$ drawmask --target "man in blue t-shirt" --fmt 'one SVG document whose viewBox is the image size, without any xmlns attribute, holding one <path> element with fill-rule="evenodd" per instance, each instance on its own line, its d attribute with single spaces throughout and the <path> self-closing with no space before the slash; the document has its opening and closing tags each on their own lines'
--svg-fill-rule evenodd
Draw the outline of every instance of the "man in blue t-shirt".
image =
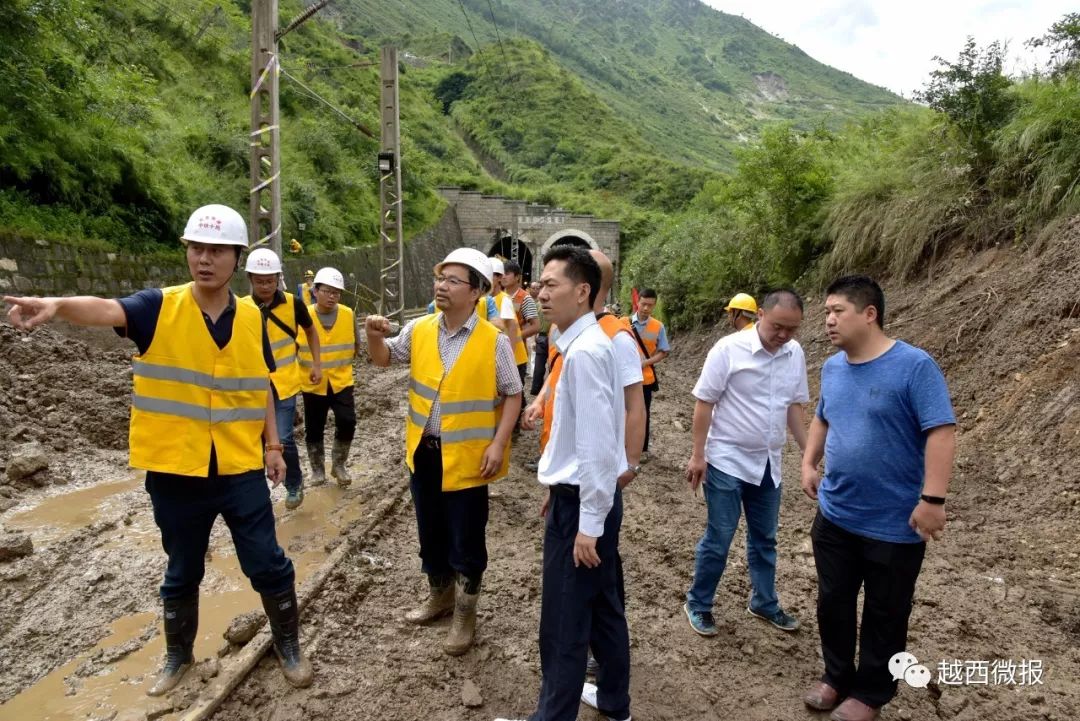
<svg viewBox="0 0 1080 721">
<path fill-rule="evenodd" d="M 897 684 L 889 668 L 890 657 L 904 651 L 915 585 L 928 541 L 939 539 L 946 523 L 944 505 L 955 452 L 955 418 L 944 377 L 934 360 L 925 351 L 884 335 L 884 295 L 879 285 L 867 276 L 845 276 L 830 284 L 826 294 L 826 326 L 830 342 L 840 350 L 822 366 L 820 400 L 809 430 L 802 465 L 802 488 L 820 506 L 811 531 L 819 587 L 817 612 L 825 670 L 823 677 L 804 697 L 805 704 L 817 710 L 832 710 L 833 721 L 872 721 L 895 695 Z M 861 586 L 865 593 L 858 664 L 855 659 L 857 598 Z M 820 477 L 817 468 L 824 455 L 826 472 Z"/>
</svg>

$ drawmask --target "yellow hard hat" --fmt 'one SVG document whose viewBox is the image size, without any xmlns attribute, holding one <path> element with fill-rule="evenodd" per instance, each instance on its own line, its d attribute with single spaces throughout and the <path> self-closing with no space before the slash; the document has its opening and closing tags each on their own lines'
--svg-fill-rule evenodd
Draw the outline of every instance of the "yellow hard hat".
<svg viewBox="0 0 1080 721">
<path fill-rule="evenodd" d="M 305 273 L 305 278 L 313 278 L 315 274 L 312 270 L 308 269 Z"/>
<path fill-rule="evenodd" d="M 724 310 L 727 311 L 740 310 L 752 313 L 757 313 L 758 309 L 758 305 L 753 297 L 746 293 L 739 293 L 733 296 Z"/>
</svg>

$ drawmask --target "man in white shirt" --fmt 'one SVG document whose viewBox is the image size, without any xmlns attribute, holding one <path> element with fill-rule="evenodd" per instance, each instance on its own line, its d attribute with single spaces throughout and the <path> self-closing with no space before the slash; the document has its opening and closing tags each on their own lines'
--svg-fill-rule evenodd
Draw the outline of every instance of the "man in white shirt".
<svg viewBox="0 0 1080 721">
<path fill-rule="evenodd" d="M 807 443 L 802 404 L 809 401 L 804 353 L 794 337 L 803 319 L 803 302 L 793 290 L 776 290 L 767 295 L 759 310 L 759 320 L 755 328 L 723 337 L 711 348 L 693 393 L 696 403 L 693 421 L 693 451 L 685 474 L 694 491 L 704 482 L 708 517 L 705 532 L 697 545 L 694 579 L 683 608 L 695 632 L 706 637 L 718 635 L 712 613 L 715 591 L 726 566 L 727 556 L 742 511 L 747 521 L 747 561 L 753 591 L 746 611 L 785 631 L 796 631 L 799 622 L 780 607 L 775 588 L 776 541 L 781 493 L 781 454 L 789 429 L 802 451 Z"/>
<path fill-rule="evenodd" d="M 617 479 L 625 468 L 623 391 L 614 346 L 597 321 L 592 309 L 600 288 L 600 268 L 587 251 L 573 246 L 555 246 L 545 255 L 540 301 L 551 322 L 565 329 L 556 343 L 563 360 L 561 375 L 554 388 L 554 419 L 550 438 L 539 463 L 538 479 L 549 489 L 546 511 L 540 639 L 542 679 L 537 708 L 529 721 L 573 721 L 577 718 L 589 646 L 599 662 L 596 703 L 603 715 L 618 721 L 629 720 L 629 642 L 622 598 L 618 543 L 623 510 Z"/>
</svg>

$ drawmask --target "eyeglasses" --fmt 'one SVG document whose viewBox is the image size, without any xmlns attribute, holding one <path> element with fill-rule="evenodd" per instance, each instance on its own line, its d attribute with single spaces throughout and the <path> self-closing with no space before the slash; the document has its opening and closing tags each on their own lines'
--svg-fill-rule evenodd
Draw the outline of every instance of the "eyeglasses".
<svg viewBox="0 0 1080 721">
<path fill-rule="evenodd" d="M 436 285 L 441 284 L 449 284 L 450 286 L 455 288 L 463 286 L 468 286 L 469 282 L 453 276 L 438 275 L 434 277 L 434 282 Z"/>
<path fill-rule="evenodd" d="M 341 296 L 342 290 L 325 287 L 321 287 L 316 291 L 332 298 Z"/>
</svg>

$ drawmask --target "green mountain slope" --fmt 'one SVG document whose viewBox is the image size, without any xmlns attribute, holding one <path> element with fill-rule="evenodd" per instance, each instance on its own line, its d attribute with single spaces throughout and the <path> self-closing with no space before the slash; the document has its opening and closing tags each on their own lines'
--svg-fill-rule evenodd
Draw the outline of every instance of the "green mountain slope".
<svg viewBox="0 0 1080 721">
<path fill-rule="evenodd" d="M 813 60 L 798 48 L 775 37 L 742 18 L 717 11 L 697 0 L 459 0 L 427 0 L 423 3 L 387 3 L 382 0 L 342 0 L 337 15 L 343 28 L 363 35 L 391 39 L 419 55 L 447 59 L 454 45 L 482 46 L 485 53 L 501 54 L 508 38 L 529 37 L 548 49 L 556 61 L 578 75 L 619 117 L 639 128 L 641 135 L 666 156 L 728 170 L 732 164 L 732 150 L 757 135 L 764 125 L 783 119 L 806 128 L 825 121 L 835 125 L 866 112 L 903 102 L 894 94 Z M 515 88 L 516 77 L 504 76 L 507 87 Z"/>
<path fill-rule="evenodd" d="M 413 4 L 386 0 L 339 0 L 280 43 L 284 237 L 297 237 L 302 222 L 309 250 L 367 243 L 377 239 L 376 145 L 326 105 L 372 128 L 378 127 L 378 46 L 392 39 L 403 49 L 401 89 L 406 234 L 412 234 L 432 224 L 443 207 L 435 186 L 455 183 L 620 219 L 628 245 L 654 231 L 670 213 L 685 210 L 704 185 L 728 164 L 730 151 L 774 117 L 809 125 L 895 101 L 892 96 L 818 64 L 752 25 L 686 0 L 599 2 L 511 0 L 431 0 Z M 173 246 L 190 209 L 209 201 L 247 208 L 250 3 L 246 0 L 49 0 L 10 0 L 0 5 L 0 230 L 102 241 L 118 247 Z M 302 0 L 282 0 L 282 26 L 303 8 Z M 710 113 L 697 112 L 700 98 L 708 102 Z"/>
</svg>

